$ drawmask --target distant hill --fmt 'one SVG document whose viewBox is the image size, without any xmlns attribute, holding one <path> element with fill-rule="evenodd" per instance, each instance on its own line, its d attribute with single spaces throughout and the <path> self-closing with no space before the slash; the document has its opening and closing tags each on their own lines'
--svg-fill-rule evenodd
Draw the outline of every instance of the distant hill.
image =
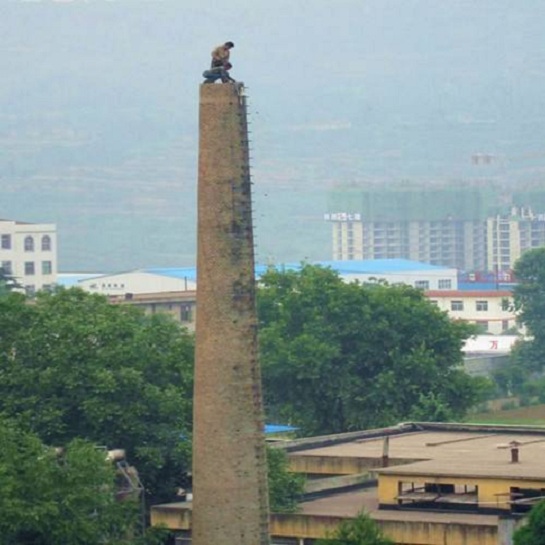
<svg viewBox="0 0 545 545">
<path fill-rule="evenodd" d="M 248 84 L 253 141 L 256 239 L 260 261 L 331 258 L 330 228 L 323 220 L 327 189 L 339 182 L 375 179 L 383 183 L 409 178 L 433 181 L 477 177 L 500 179 L 516 184 L 529 180 L 541 182 L 545 165 L 545 98 L 544 39 L 541 25 L 545 8 L 536 0 L 517 5 L 505 0 L 431 2 L 424 0 L 345 0 L 332 7 L 331 1 L 313 0 L 312 8 L 286 0 L 249 2 L 237 0 L 217 6 L 198 0 L 5 1 L 0 9 L 0 68 L 5 75 L 0 84 L 0 216 L 59 224 L 61 270 L 118 270 L 144 266 L 191 265 L 195 260 L 195 198 L 197 151 L 198 85 L 212 46 L 223 39 L 235 40 L 233 75 Z M 471 158 L 477 153 L 489 153 L 495 158 L 489 165 L 475 165 Z"/>
</svg>

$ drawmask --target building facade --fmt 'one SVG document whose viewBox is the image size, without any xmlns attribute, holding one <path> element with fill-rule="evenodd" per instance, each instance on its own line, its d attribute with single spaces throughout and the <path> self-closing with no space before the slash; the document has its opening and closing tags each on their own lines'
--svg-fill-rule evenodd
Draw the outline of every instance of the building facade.
<svg viewBox="0 0 545 545">
<path fill-rule="evenodd" d="M 478 290 L 474 291 L 458 290 L 430 290 L 426 292 L 426 296 L 442 310 L 447 312 L 452 319 L 458 319 L 479 325 L 483 333 L 500 334 L 517 329 L 516 314 L 513 308 L 513 296 L 510 290 Z"/>
<path fill-rule="evenodd" d="M 537 214 L 529 207 L 513 207 L 509 213 L 496 215 L 487 219 L 487 261 L 490 270 L 497 270 L 501 271 L 512 270 L 516 262 L 525 251 L 545 246 L 545 214 Z"/>
<path fill-rule="evenodd" d="M 25 290 L 28 294 L 32 294 L 41 289 L 48 289 L 56 283 L 57 277 L 57 233 L 55 224 L 39 224 L 1 219 L 0 224 L 0 266 L 6 274 L 12 276 Z"/>
</svg>

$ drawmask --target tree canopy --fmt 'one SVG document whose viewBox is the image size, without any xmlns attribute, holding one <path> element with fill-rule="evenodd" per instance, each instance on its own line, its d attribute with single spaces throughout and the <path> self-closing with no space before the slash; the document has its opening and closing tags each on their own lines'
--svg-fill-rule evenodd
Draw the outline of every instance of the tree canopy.
<svg viewBox="0 0 545 545">
<path fill-rule="evenodd" d="M 292 423 L 302 428 L 303 433 L 332 433 L 391 424 L 404 419 L 442 420 L 462 417 L 468 408 L 476 402 L 481 384 L 461 370 L 463 341 L 475 331 L 473 327 L 460 321 L 452 321 L 418 290 L 405 285 L 345 283 L 333 270 L 305 264 L 300 271 L 269 271 L 262 277 L 258 297 L 261 355 L 263 370 L 265 399 L 269 417 Z"/>
<path fill-rule="evenodd" d="M 545 545 L 545 501 L 541 501 L 533 507 L 528 516 L 525 524 L 516 530 L 513 537 L 514 539 L 514 545 Z"/>
<path fill-rule="evenodd" d="M 129 306 L 112 305 L 103 297 L 72 289 L 40 294 L 29 304 L 21 294 L 12 293 L 0 299 L 0 415 L 15 419 L 22 428 L 35 433 L 48 445 L 61 446 L 78 437 L 111 448 L 124 448 L 130 461 L 137 467 L 151 501 L 157 501 L 170 497 L 188 465 L 190 442 L 181 440 L 182 435 L 188 436 L 191 427 L 193 339 L 173 322 L 162 316 L 145 316 L 138 310 Z"/>
<path fill-rule="evenodd" d="M 514 269 L 517 284 L 513 292 L 515 308 L 519 311 L 519 321 L 524 324 L 531 339 L 523 343 L 519 343 L 516 356 L 519 361 L 524 360 L 527 368 L 533 371 L 541 370 L 545 364 L 545 307 L 545 248 L 539 248 L 525 252 L 516 263 Z"/>
<path fill-rule="evenodd" d="M 378 525 L 365 513 L 360 513 L 354 518 L 343 521 L 331 535 L 324 539 L 318 540 L 317 545 L 394 545 L 393 541 L 385 537 Z"/>
<path fill-rule="evenodd" d="M 69 442 L 61 455 L 50 447 L 45 446 L 36 435 L 21 431 L 11 422 L 0 420 L 0 544 L 55 545 L 62 543 L 93 545 L 110 544 L 120 545 L 132 543 L 133 533 L 138 524 L 138 503 L 128 501 L 119 503 L 115 498 L 115 474 L 113 466 L 106 459 L 105 452 L 82 440 L 76 440 Z"/>
<path fill-rule="evenodd" d="M 21 289 L 22 287 L 16 280 L 15 278 L 7 273 L 3 267 L 0 267 L 0 296 L 16 289 Z"/>
<path fill-rule="evenodd" d="M 302 498 L 304 491 L 305 478 L 302 474 L 290 472 L 288 458 L 286 452 L 279 448 L 269 447 L 267 450 L 268 474 L 269 504 L 271 512 L 292 512 L 296 511 L 298 507 L 298 503 Z"/>
</svg>

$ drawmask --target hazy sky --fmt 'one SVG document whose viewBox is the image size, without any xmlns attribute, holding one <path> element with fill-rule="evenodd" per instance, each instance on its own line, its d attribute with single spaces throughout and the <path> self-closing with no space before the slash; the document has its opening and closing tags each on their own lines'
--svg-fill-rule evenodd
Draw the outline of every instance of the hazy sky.
<svg viewBox="0 0 545 545">
<path fill-rule="evenodd" d="M 0 181 L 7 189 L 0 203 L 0 217 L 58 222 L 65 251 L 60 260 L 66 268 L 127 267 L 190 263 L 194 255 L 194 189 L 196 182 L 198 87 L 213 46 L 230 39 L 235 42 L 232 76 L 245 82 L 250 99 L 257 204 L 256 219 L 263 255 L 281 259 L 330 258 L 329 227 L 322 222 L 326 191 L 333 183 L 375 178 L 388 180 L 414 176 L 426 179 L 472 177 L 470 154 L 484 151 L 500 157 L 503 171 L 533 176 L 542 171 L 543 161 L 526 165 L 522 158 L 545 153 L 545 1 L 533 0 L 264 0 L 63 0 L 0 0 Z M 138 228 L 156 232 L 147 245 L 139 246 Z M 185 249 L 177 260 L 175 251 L 159 251 L 165 236 L 165 246 L 181 244 Z M 81 238 L 92 237 L 92 252 L 83 250 Z M 95 214 L 103 214 L 96 232 L 91 232 Z M 73 202 L 79 202 L 86 213 L 75 214 Z M 177 239 L 167 233 L 173 229 L 181 231 Z"/>
</svg>

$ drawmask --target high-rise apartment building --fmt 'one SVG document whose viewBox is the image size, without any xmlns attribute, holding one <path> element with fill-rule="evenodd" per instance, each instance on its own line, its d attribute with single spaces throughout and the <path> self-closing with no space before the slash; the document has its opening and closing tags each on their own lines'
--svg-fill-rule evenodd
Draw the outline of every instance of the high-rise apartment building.
<svg viewBox="0 0 545 545">
<path fill-rule="evenodd" d="M 10 220 L 0 219 L 0 266 L 6 274 L 14 277 L 27 293 L 32 294 L 36 291 L 49 288 L 56 283 L 57 271 L 57 239 L 56 226 L 52 224 L 36 224 Z"/>
<path fill-rule="evenodd" d="M 545 194 L 519 192 L 511 195 L 499 192 L 490 186 L 440 186 L 430 189 L 410 183 L 385 187 L 373 185 L 361 187 L 338 188 L 330 193 L 326 220 L 333 224 L 333 260 L 402 258 L 471 271 L 495 270 L 502 271 L 511 270 L 524 251 L 545 245 L 545 214 L 537 212 L 545 211 Z"/>
<path fill-rule="evenodd" d="M 331 221 L 333 226 L 333 260 L 402 258 L 460 269 L 483 270 L 486 264 L 486 221 L 489 203 L 488 191 L 480 188 L 469 188 L 463 193 L 458 188 L 440 187 L 425 191 L 420 187 L 409 185 L 384 187 L 374 186 L 359 188 L 338 189 L 330 193 L 329 212 L 324 219 Z"/>
<path fill-rule="evenodd" d="M 509 214 L 499 214 L 487 219 L 487 260 L 490 270 L 497 270 L 501 271 L 512 269 L 515 263 L 525 251 L 540 247 L 545 247 L 545 214 L 535 214 L 530 207 L 513 207 Z"/>
</svg>

